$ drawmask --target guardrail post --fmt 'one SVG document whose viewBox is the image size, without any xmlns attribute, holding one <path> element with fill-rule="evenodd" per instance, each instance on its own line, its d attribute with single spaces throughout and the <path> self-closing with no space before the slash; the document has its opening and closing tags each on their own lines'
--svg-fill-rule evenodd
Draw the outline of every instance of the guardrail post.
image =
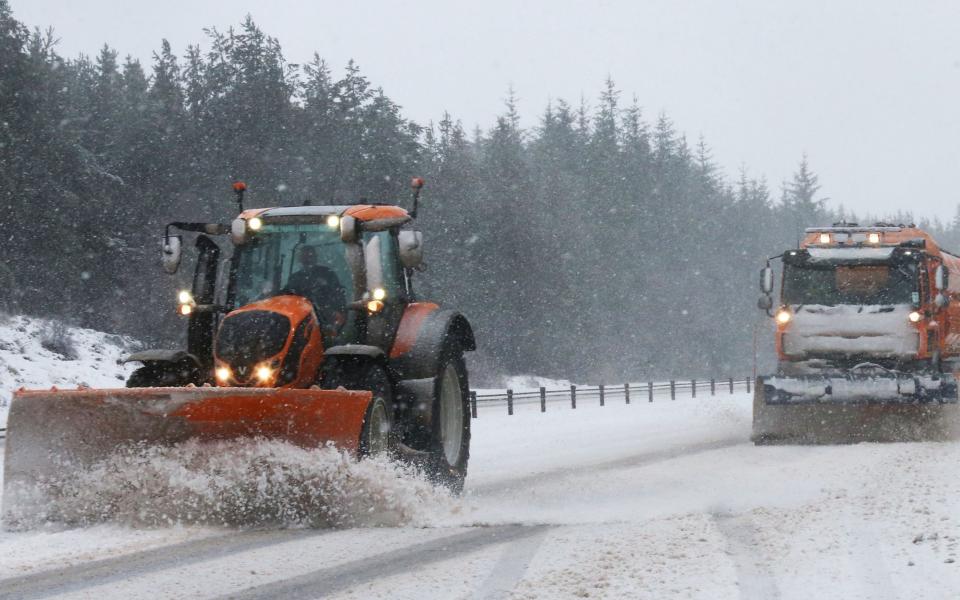
<svg viewBox="0 0 960 600">
<path fill-rule="evenodd" d="M 696 380 L 691 380 L 691 382 L 692 398 L 696 398 Z"/>
<path fill-rule="evenodd" d="M 546 411 L 546 391 L 545 387 L 539 387 L 540 397 L 540 407 L 542 413 Z"/>
<path fill-rule="evenodd" d="M 630 404 L 630 388 L 629 383 L 625 383 L 624 386 L 624 390 L 625 402 L 626 404 Z"/>
<path fill-rule="evenodd" d="M 730 377 L 729 380 L 729 386 L 730 394 L 733 394 L 734 392 L 734 381 L 733 377 Z"/>
<path fill-rule="evenodd" d="M 670 384 L 670 392 L 671 400 L 675 400 L 676 398 L 676 388 L 675 381 L 671 379 Z"/>
<path fill-rule="evenodd" d="M 748 394 L 751 392 L 751 380 L 749 376 L 747 379 L 746 377 L 746 390 Z"/>
<path fill-rule="evenodd" d="M 470 391 L 471 415 L 473 419 L 477 418 L 477 393 L 474 391 Z"/>
<path fill-rule="evenodd" d="M 507 401 L 508 415 L 513 415 L 513 390 L 508 388 L 507 393 Z"/>
<path fill-rule="evenodd" d="M 710 390 L 711 396 L 714 396 L 715 394 L 716 387 L 716 383 L 714 378 L 711 378 L 710 383 Z"/>
<path fill-rule="evenodd" d="M 572 409 L 576 409 L 576 385 L 571 385 L 570 387 L 571 399 L 571 407 Z"/>
<path fill-rule="evenodd" d="M 605 402 L 604 401 L 604 384 L 600 383 L 602 384 L 599 384 L 599 393 L 600 407 L 604 406 Z"/>
<path fill-rule="evenodd" d="M 649 380 L 647 385 L 648 391 L 648 402 L 652 403 L 653 401 L 653 393 L 654 395 L 653 386 L 653 382 Z"/>
</svg>

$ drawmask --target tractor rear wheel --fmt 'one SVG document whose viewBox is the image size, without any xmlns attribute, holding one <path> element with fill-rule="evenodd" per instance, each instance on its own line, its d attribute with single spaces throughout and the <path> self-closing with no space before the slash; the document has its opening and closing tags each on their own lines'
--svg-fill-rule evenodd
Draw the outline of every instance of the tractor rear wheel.
<svg viewBox="0 0 960 600">
<path fill-rule="evenodd" d="M 430 476 L 437 482 L 457 493 L 462 491 L 466 477 L 471 433 L 470 428 L 469 391 L 468 378 L 463 356 L 458 352 L 446 353 L 434 382 L 434 398 L 432 412 L 432 424 L 429 448 L 430 456 L 428 467 Z"/>
</svg>

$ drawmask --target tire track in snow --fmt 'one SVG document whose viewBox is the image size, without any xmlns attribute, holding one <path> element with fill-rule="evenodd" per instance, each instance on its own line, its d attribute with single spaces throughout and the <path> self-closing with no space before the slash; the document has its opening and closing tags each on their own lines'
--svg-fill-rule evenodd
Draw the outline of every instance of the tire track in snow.
<svg viewBox="0 0 960 600">
<path fill-rule="evenodd" d="M 727 448 L 746 443 L 748 441 L 742 437 L 734 437 L 709 442 L 690 444 L 626 457 L 604 462 L 560 468 L 492 482 L 475 486 L 468 485 L 464 496 L 477 498 L 520 487 L 527 487 L 552 480 L 584 473 L 594 473 L 598 471 L 637 467 Z"/>
<path fill-rule="evenodd" d="M 511 593 L 522 580 L 533 558 L 539 549 L 548 533 L 548 529 L 544 528 L 540 532 L 517 541 L 507 547 L 492 569 L 489 575 L 474 596 L 483 600 L 496 600 L 508 598 Z"/>
<path fill-rule="evenodd" d="M 88 562 L 83 562 L 69 567 L 52 569 L 33 574 L 0 579 L 0 600 L 22 600 L 52 596 L 100 585 L 174 567 L 183 566 L 195 562 L 223 557 L 232 554 L 329 533 L 336 530 L 311 531 L 291 530 L 260 530 L 242 532 L 163 546 L 159 548 Z"/>
<path fill-rule="evenodd" d="M 756 526 L 748 515 L 736 515 L 720 512 L 710 513 L 727 543 L 727 551 L 734 565 L 737 575 L 737 583 L 741 600 L 778 600 L 781 596 L 772 572 L 762 562 L 762 558 L 757 552 Z"/>
<path fill-rule="evenodd" d="M 388 552 L 362 558 L 338 566 L 321 569 L 291 578 L 218 597 L 223 600 L 271 600 L 275 598 L 294 599 L 312 599 L 336 593 L 357 585 L 374 581 L 395 575 L 409 573 L 424 566 L 474 552 L 489 546 L 542 535 L 551 526 L 543 525 L 525 526 L 521 524 L 491 527 L 483 527 Z"/>
</svg>

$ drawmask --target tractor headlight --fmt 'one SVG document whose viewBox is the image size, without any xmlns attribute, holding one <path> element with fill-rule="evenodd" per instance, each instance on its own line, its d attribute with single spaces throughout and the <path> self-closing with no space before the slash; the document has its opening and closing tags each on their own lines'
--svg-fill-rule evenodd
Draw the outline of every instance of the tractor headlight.
<svg viewBox="0 0 960 600">
<path fill-rule="evenodd" d="M 215 375 L 218 382 L 222 384 L 228 383 L 232 377 L 232 372 L 230 368 L 226 366 L 219 366 L 215 371 Z"/>
<path fill-rule="evenodd" d="M 274 371 L 269 365 L 263 364 L 256 367 L 255 372 L 257 379 L 262 383 L 269 383 L 273 379 Z"/>
<path fill-rule="evenodd" d="M 778 323 L 782 324 L 786 324 L 792 319 L 792 315 L 789 310 L 781 308 L 783 309 L 778 310 L 775 317 Z"/>
<path fill-rule="evenodd" d="M 367 310 L 371 313 L 375 313 L 379 312 L 383 309 L 384 305 L 383 301 L 379 300 L 371 300 L 366 303 Z"/>
<path fill-rule="evenodd" d="M 916 323 L 920 321 L 922 317 L 921 313 L 918 311 L 912 311 L 908 314 L 908 318 L 910 322 Z"/>
<path fill-rule="evenodd" d="M 257 217 L 251 217 L 247 222 L 248 228 L 252 231 L 256 231 L 262 228 L 263 223 L 261 218 Z"/>
<path fill-rule="evenodd" d="M 336 229 L 339 228 L 340 222 L 340 217 L 337 215 L 329 215 L 326 219 L 326 225 L 332 229 Z"/>
<path fill-rule="evenodd" d="M 191 304 L 195 301 L 190 291 L 186 290 L 183 290 L 178 293 L 178 300 L 180 304 Z"/>
<path fill-rule="evenodd" d="M 180 315 L 185 316 L 189 316 L 193 311 L 193 306 L 190 304 L 180 304 L 178 311 Z"/>
<path fill-rule="evenodd" d="M 386 296 L 386 291 L 382 288 L 379 287 L 373 290 L 372 295 L 373 299 L 380 301 L 384 300 Z"/>
</svg>

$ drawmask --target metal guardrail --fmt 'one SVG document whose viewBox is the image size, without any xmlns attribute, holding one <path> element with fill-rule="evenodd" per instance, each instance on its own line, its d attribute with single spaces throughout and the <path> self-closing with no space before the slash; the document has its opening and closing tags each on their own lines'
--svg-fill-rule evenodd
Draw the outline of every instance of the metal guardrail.
<svg viewBox="0 0 960 600">
<path fill-rule="evenodd" d="M 576 409 L 578 402 L 597 402 L 603 407 L 607 401 L 619 400 L 627 404 L 634 402 L 652 402 L 665 399 L 676 400 L 678 393 L 689 392 L 689 397 L 696 398 L 698 393 L 713 396 L 721 393 L 752 392 L 753 378 L 738 379 L 730 377 L 724 379 L 694 380 L 674 380 L 663 382 L 627 383 L 612 385 L 581 386 L 571 385 L 567 388 L 555 389 L 540 388 L 536 390 L 522 391 L 506 389 L 504 393 L 480 393 L 470 390 L 471 416 L 478 419 L 478 407 L 504 405 L 508 415 L 514 415 L 514 406 L 540 403 L 540 412 L 546 412 L 548 404 L 569 403 L 570 409 Z"/>
</svg>

